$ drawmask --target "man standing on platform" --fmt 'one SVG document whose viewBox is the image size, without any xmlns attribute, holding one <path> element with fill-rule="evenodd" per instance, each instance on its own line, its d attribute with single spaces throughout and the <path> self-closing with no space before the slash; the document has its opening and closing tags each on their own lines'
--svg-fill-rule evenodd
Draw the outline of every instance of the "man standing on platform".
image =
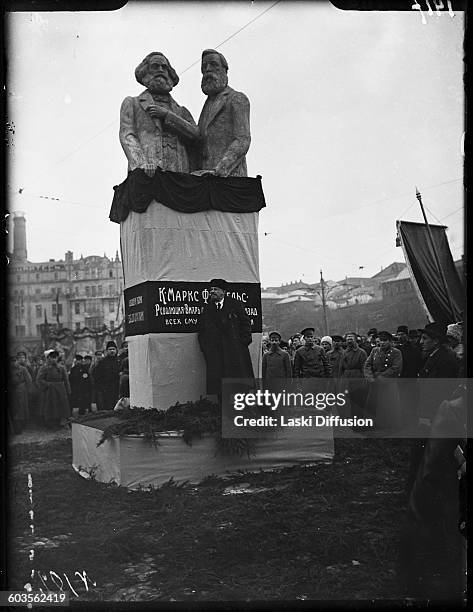
<svg viewBox="0 0 473 612">
<path fill-rule="evenodd" d="M 224 279 L 211 279 L 210 284 L 210 302 L 204 306 L 201 318 L 198 337 L 200 347 L 204 355 L 207 367 L 207 394 L 214 394 L 221 395 L 221 386 L 222 378 L 239 378 L 254 379 L 253 369 L 248 347 L 252 341 L 250 320 L 243 307 L 242 303 L 226 295 L 228 284 Z"/>
<path fill-rule="evenodd" d="M 106 354 L 104 358 L 97 363 L 94 372 L 95 387 L 97 396 L 101 398 L 101 410 L 113 410 L 118 400 L 119 386 L 119 364 L 117 356 L 117 346 L 115 342 L 111 340 L 106 344 Z"/>
<path fill-rule="evenodd" d="M 212 49 L 205 49 L 202 54 L 201 70 L 202 76 L 201 86 L 203 93 L 208 96 L 201 113 L 199 120 L 199 129 L 201 148 L 201 169 L 196 174 L 208 173 L 223 177 L 232 176 L 247 176 L 246 154 L 250 145 L 250 103 L 245 94 L 236 91 L 228 86 L 228 63 L 222 54 Z"/>
<path fill-rule="evenodd" d="M 120 142 L 128 160 L 129 171 L 139 168 L 145 170 L 148 175 L 152 176 L 157 167 L 169 171 L 188 173 L 193 169 L 192 156 L 192 142 L 197 143 L 199 131 L 189 111 L 184 107 L 179 106 L 169 93 L 179 83 L 179 78 L 166 57 L 161 52 L 152 52 L 144 58 L 135 71 L 136 80 L 147 88 L 140 96 L 124 98 L 120 112 Z"/>
</svg>

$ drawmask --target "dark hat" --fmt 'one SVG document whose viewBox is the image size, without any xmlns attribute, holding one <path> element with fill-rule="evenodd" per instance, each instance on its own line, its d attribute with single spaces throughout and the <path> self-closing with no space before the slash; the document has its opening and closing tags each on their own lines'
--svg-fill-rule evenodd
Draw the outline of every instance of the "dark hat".
<svg viewBox="0 0 473 612">
<path fill-rule="evenodd" d="M 417 338 L 420 334 L 418 330 L 416 329 L 410 329 L 408 333 L 409 338 Z"/>
<path fill-rule="evenodd" d="M 281 334 L 277 331 L 271 331 L 268 336 L 270 339 L 272 335 L 277 335 L 279 338 L 280 341 L 282 338 Z"/>
<path fill-rule="evenodd" d="M 25 355 L 23 356 L 27 357 L 27 355 L 26 351 L 22 350 L 21 350 L 17 352 L 16 355 L 18 358 L 21 355 Z"/>
<path fill-rule="evenodd" d="M 79 354 L 77 354 L 76 353 L 75 358 L 76 361 L 83 360 L 83 356 Z"/>
<path fill-rule="evenodd" d="M 85 355 L 84 358 L 84 360 L 92 360 L 92 356 L 90 355 Z"/>
<path fill-rule="evenodd" d="M 380 331 L 378 334 L 378 338 L 381 340 L 393 340 L 393 337 L 391 333 L 387 331 Z"/>
<path fill-rule="evenodd" d="M 117 347 L 116 343 L 112 340 L 109 340 L 106 345 L 106 349 L 113 347 L 113 348 L 117 348 Z"/>
<path fill-rule="evenodd" d="M 339 335 L 332 335 L 332 341 L 339 342 L 343 342 L 343 337 Z"/>
<path fill-rule="evenodd" d="M 210 287 L 218 287 L 224 290 L 227 289 L 228 283 L 223 279 L 216 278 L 211 280 L 210 281 L 209 283 Z"/>
<path fill-rule="evenodd" d="M 99 350 L 95 351 L 94 355 L 97 356 L 101 356 L 103 355 L 103 351 L 102 350 Z"/>
<path fill-rule="evenodd" d="M 408 334 L 409 332 L 408 327 L 405 325 L 401 325 L 399 326 L 398 326 L 396 334 L 397 333 L 403 333 Z"/>
<path fill-rule="evenodd" d="M 311 327 L 306 327 L 300 332 L 303 336 L 308 332 L 313 331 L 311 332 L 315 333 L 315 328 Z"/>
<path fill-rule="evenodd" d="M 377 328 L 372 328 L 368 330 L 367 334 L 368 336 L 371 335 L 378 335 L 378 333 Z"/>
<path fill-rule="evenodd" d="M 57 357 L 55 358 L 59 357 L 59 352 L 55 350 L 51 350 L 48 354 L 48 357 Z"/>
<path fill-rule="evenodd" d="M 447 330 L 447 326 L 445 324 L 438 322 L 433 322 L 426 325 L 425 328 L 421 330 L 422 333 L 427 335 L 432 338 L 441 340 L 441 341 L 445 339 Z"/>
</svg>

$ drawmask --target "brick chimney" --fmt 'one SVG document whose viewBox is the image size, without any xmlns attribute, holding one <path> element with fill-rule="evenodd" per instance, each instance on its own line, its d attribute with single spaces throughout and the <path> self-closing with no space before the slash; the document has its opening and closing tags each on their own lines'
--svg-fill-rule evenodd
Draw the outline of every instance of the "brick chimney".
<svg viewBox="0 0 473 612">
<path fill-rule="evenodd" d="M 26 234 L 26 220 L 23 212 L 15 212 L 13 220 L 14 227 L 13 228 L 13 258 L 19 262 L 27 262 Z"/>
</svg>

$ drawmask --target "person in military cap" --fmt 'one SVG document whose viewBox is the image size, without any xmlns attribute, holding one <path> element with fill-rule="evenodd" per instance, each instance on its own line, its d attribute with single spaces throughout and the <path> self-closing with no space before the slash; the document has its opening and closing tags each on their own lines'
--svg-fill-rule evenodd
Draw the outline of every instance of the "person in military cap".
<svg viewBox="0 0 473 612">
<path fill-rule="evenodd" d="M 281 334 L 276 331 L 269 332 L 270 349 L 263 355 L 262 366 L 262 377 L 264 381 L 275 379 L 287 379 L 292 377 L 292 371 L 289 354 L 286 351 L 281 349 L 280 345 L 282 340 Z"/>
<path fill-rule="evenodd" d="M 304 338 L 305 344 L 296 351 L 294 359 L 294 377 L 299 378 L 327 378 L 331 376 L 331 368 L 324 349 L 320 346 L 315 344 L 315 328 L 311 327 L 306 327 L 301 332 Z"/>
<path fill-rule="evenodd" d="M 59 352 L 55 350 L 48 351 L 46 359 L 46 364 L 41 367 L 37 375 L 37 384 L 40 391 L 40 414 L 47 428 L 59 428 L 61 424 L 61 420 L 71 416 L 69 397 L 71 393 L 68 377 L 65 366 L 58 362 L 59 356 Z"/>
<path fill-rule="evenodd" d="M 402 425 L 400 401 L 397 381 L 402 370 L 402 352 L 393 346 L 394 339 L 391 333 L 387 331 L 381 331 L 378 335 L 380 346 L 372 350 L 365 364 L 364 370 L 365 376 L 370 385 L 365 411 L 368 415 L 375 417 L 375 427 L 383 429 L 400 429 Z"/>
<path fill-rule="evenodd" d="M 91 407 L 91 401 L 92 387 L 89 372 L 89 368 L 80 354 L 75 354 L 75 362 L 69 373 L 69 381 L 71 389 L 71 408 L 78 408 L 79 415 L 83 415 L 90 411 Z"/>
<path fill-rule="evenodd" d="M 221 396 L 222 378 L 231 378 L 254 379 L 253 368 L 248 346 L 252 343 L 251 323 L 242 303 L 227 295 L 228 283 L 222 278 L 211 279 L 209 286 L 210 302 L 203 307 L 198 334 L 198 341 L 206 362 L 207 370 L 207 394 Z"/>
<path fill-rule="evenodd" d="M 341 375 L 342 360 L 345 353 L 344 349 L 342 347 L 343 341 L 343 337 L 335 334 L 331 336 L 332 344 L 331 350 L 328 351 L 327 355 L 331 368 L 333 377 L 338 379 Z"/>
<path fill-rule="evenodd" d="M 119 376 L 120 368 L 117 355 L 117 345 L 112 339 L 106 343 L 106 355 L 96 365 L 94 371 L 94 378 L 97 404 L 104 410 L 113 410 L 119 398 Z"/>
</svg>

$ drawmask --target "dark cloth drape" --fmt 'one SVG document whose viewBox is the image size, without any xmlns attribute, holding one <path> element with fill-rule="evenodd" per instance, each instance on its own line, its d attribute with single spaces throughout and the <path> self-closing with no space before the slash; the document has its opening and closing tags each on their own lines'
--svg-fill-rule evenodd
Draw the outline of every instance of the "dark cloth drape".
<svg viewBox="0 0 473 612">
<path fill-rule="evenodd" d="M 447 289 L 445 288 L 442 277 L 439 271 L 426 226 L 424 224 L 399 221 L 398 228 L 405 254 L 424 302 L 433 320 L 447 324 L 461 320 L 465 305 L 465 292 L 453 260 L 445 230 L 446 226 L 430 225 L 432 235 L 434 243 L 446 281 Z M 453 312 L 450 305 L 449 294 L 453 307 Z"/>
<path fill-rule="evenodd" d="M 179 212 L 192 213 L 213 209 L 228 212 L 257 212 L 265 206 L 265 201 L 260 177 L 233 177 L 199 176 L 156 169 L 154 176 L 150 177 L 141 169 L 137 168 L 130 173 L 123 183 L 114 187 L 114 195 L 109 216 L 111 221 L 118 223 L 126 219 L 130 211 L 139 212 L 144 212 L 152 201 L 156 200 L 162 204 Z"/>
</svg>

